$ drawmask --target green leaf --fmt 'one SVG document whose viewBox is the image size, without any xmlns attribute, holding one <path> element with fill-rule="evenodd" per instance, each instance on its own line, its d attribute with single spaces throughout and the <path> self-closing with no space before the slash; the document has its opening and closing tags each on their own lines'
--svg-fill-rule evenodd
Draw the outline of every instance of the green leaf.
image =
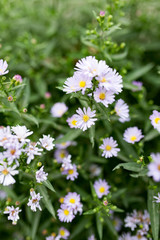
<svg viewBox="0 0 160 240">
<path fill-rule="evenodd" d="M 52 191 L 55 192 L 55 190 L 49 180 L 45 180 L 47 181 L 43 181 L 43 185 L 45 186 Z"/>
<path fill-rule="evenodd" d="M 35 215 L 34 213 L 34 219 L 32 219 L 32 223 L 31 236 L 32 239 L 35 239 L 38 227 L 40 219 L 41 213 L 40 211 L 37 211 Z"/>
<path fill-rule="evenodd" d="M 100 213 L 97 213 L 96 216 L 96 222 L 98 234 L 99 235 L 99 239 L 102 240 L 103 234 L 103 223 L 100 216 Z"/>
<path fill-rule="evenodd" d="M 84 231 L 85 227 L 88 223 L 90 219 L 88 216 L 87 217 L 83 217 L 81 221 L 79 221 L 79 222 L 76 226 L 74 230 L 73 230 L 71 235 L 70 238 L 71 239 L 72 239 L 80 233 Z"/>
<path fill-rule="evenodd" d="M 21 114 L 22 118 L 23 118 L 28 121 L 33 123 L 37 125 L 38 128 L 39 126 L 39 122 L 38 121 L 33 115 L 25 113 L 23 113 Z"/>
<path fill-rule="evenodd" d="M 55 219 L 56 219 L 55 212 L 49 197 L 46 189 L 43 185 L 39 186 L 38 185 L 38 189 L 42 196 L 43 196 L 42 200 L 45 206 Z"/>
<path fill-rule="evenodd" d="M 153 129 L 151 131 L 145 135 L 144 140 L 145 141 L 149 141 L 159 136 L 160 136 L 160 134 L 157 130 Z"/>
<path fill-rule="evenodd" d="M 94 144 L 95 130 L 95 125 L 93 125 L 89 130 L 89 135 L 90 141 L 92 145 L 92 148 L 94 148 Z"/>
<path fill-rule="evenodd" d="M 103 206 L 99 206 L 93 209 L 91 209 L 83 213 L 83 215 L 90 215 L 94 214 L 99 211 L 102 207 Z"/>
<path fill-rule="evenodd" d="M 122 163 L 117 165 L 113 170 L 113 171 L 119 169 L 121 167 L 122 167 L 127 170 L 136 172 L 140 172 L 142 168 L 141 169 L 141 165 L 140 165 L 135 162 L 131 162 L 127 163 Z"/>
<path fill-rule="evenodd" d="M 104 222 L 107 226 L 107 231 L 108 229 L 111 234 L 112 234 L 113 238 L 111 239 L 117 240 L 118 238 L 117 232 L 113 224 L 108 216 L 104 216 Z"/>
<path fill-rule="evenodd" d="M 97 197 L 97 195 L 93 186 L 92 182 L 90 182 L 91 191 L 93 198 Z"/>
<path fill-rule="evenodd" d="M 58 143 L 63 143 L 67 141 L 71 141 L 75 139 L 80 135 L 81 135 L 82 131 L 83 130 L 77 129 L 73 129 L 75 130 L 68 130 L 68 133 L 62 137 L 58 139 L 55 140 L 57 141 L 53 142 L 57 144 Z"/>
<path fill-rule="evenodd" d="M 30 81 L 26 79 L 25 81 L 26 85 L 25 90 L 24 88 L 24 93 L 22 99 L 21 103 L 20 101 L 21 107 L 22 108 L 27 107 L 29 103 L 30 97 L 30 91 L 31 93 L 30 86 Z"/>
<path fill-rule="evenodd" d="M 152 189 L 149 189 L 148 192 L 148 209 L 150 216 L 152 231 L 153 236 L 154 240 L 158 240 L 159 238 L 159 204 L 155 203 L 154 200 L 153 196 L 157 195 L 156 194 L 156 191 Z"/>
</svg>

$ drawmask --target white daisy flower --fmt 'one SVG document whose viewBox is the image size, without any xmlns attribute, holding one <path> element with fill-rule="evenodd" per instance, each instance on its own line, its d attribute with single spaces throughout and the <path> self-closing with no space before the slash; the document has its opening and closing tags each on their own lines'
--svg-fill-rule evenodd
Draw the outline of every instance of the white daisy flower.
<svg viewBox="0 0 160 240">
<path fill-rule="evenodd" d="M 9 186 L 7 185 L 13 184 L 16 182 L 15 179 L 11 176 L 13 176 L 19 173 L 19 171 L 17 170 L 15 170 L 17 166 L 15 165 L 12 167 L 8 167 L 6 162 L 2 162 L 4 163 L 0 163 L 3 165 L 0 165 L 0 184 L 3 184 L 5 186 Z"/>
<path fill-rule="evenodd" d="M 124 133 L 123 138 L 126 142 L 134 144 L 135 142 L 139 142 L 144 136 L 142 135 L 142 131 L 136 127 L 130 127 L 126 129 Z"/>
<path fill-rule="evenodd" d="M 23 150 L 22 148 L 22 144 L 17 141 L 19 140 L 15 139 L 12 139 L 15 141 L 8 141 L 8 143 L 6 143 L 7 148 L 8 147 L 6 151 L 4 152 L 3 153 L 5 158 L 7 158 L 8 164 L 11 165 L 15 159 L 16 160 L 17 160 L 20 156 Z M 19 165 L 18 161 L 16 161 L 17 164 L 18 165 Z"/>
<path fill-rule="evenodd" d="M 78 91 L 76 89 L 76 84 L 74 76 L 72 77 L 67 78 L 67 79 L 64 83 L 63 87 L 63 91 L 67 93 L 65 94 L 70 94 L 70 93 Z"/>
<path fill-rule="evenodd" d="M 108 67 L 107 71 L 99 76 L 95 78 L 99 81 L 99 85 L 105 87 L 107 91 L 108 90 L 109 90 L 116 94 L 120 93 L 121 92 L 123 87 L 122 82 L 122 78 L 120 74 L 119 76 L 119 73 L 114 70 L 113 69 Z"/>
<path fill-rule="evenodd" d="M 43 150 L 37 147 L 37 143 L 32 142 L 27 146 L 28 147 L 24 149 L 24 151 L 27 155 L 28 156 L 27 160 L 27 164 L 31 164 L 29 163 L 34 159 L 35 155 L 41 155 L 41 153 Z"/>
<path fill-rule="evenodd" d="M 0 127 L 0 146 L 4 147 L 5 149 L 5 144 L 8 143 L 8 140 L 14 137 L 12 136 L 11 131 L 9 126 L 8 126 L 6 127 Z"/>
<path fill-rule="evenodd" d="M 118 240 L 133 240 L 133 239 L 130 233 L 123 233 L 122 236 L 119 237 Z"/>
<path fill-rule="evenodd" d="M 43 166 L 37 171 L 36 172 L 36 181 L 39 183 L 43 182 L 43 181 L 47 180 L 48 173 L 45 173 L 44 170 L 44 166 Z"/>
<path fill-rule="evenodd" d="M 12 127 L 11 129 L 16 135 L 19 141 L 23 142 L 27 141 L 31 141 L 28 139 L 26 139 L 27 137 L 33 134 L 33 131 L 29 131 L 26 127 L 27 126 L 21 126 L 17 125 L 16 127 Z"/>
<path fill-rule="evenodd" d="M 115 158 L 120 150 L 121 149 L 117 148 L 118 145 L 116 140 L 113 139 L 113 137 L 110 137 L 108 138 L 103 139 L 103 143 L 99 148 L 103 150 L 102 156 L 106 157 L 104 158 L 109 158 L 113 156 L 115 156 Z"/>
<path fill-rule="evenodd" d="M 155 129 L 157 129 L 160 133 L 160 112 L 159 112 L 155 110 L 154 109 L 153 113 L 149 118 L 151 121 L 151 123 Z"/>
<path fill-rule="evenodd" d="M 82 208 L 83 206 L 80 201 L 80 195 L 75 192 L 71 193 L 73 192 L 69 192 L 65 197 L 64 200 L 64 204 L 69 207 L 69 209 L 73 210 L 73 213 L 76 214 L 77 214 L 77 212 L 83 213 L 82 212 Z"/>
<path fill-rule="evenodd" d="M 114 93 L 111 91 L 107 91 L 104 87 L 101 87 L 97 88 L 94 92 L 94 98 L 96 102 L 102 102 L 100 103 L 104 104 L 105 107 L 108 107 L 108 105 L 113 103 L 115 99 Z"/>
<path fill-rule="evenodd" d="M 69 154 L 68 151 L 65 149 L 56 149 L 54 153 L 54 158 L 58 161 L 56 162 L 61 163 L 65 157 L 66 158 Z"/>
<path fill-rule="evenodd" d="M 121 121 L 122 123 L 130 120 L 129 115 L 129 108 L 127 104 L 121 99 L 120 99 L 116 102 L 115 106 L 115 110 L 116 114 L 120 117 L 119 119 L 120 123 Z"/>
<path fill-rule="evenodd" d="M 149 163 L 148 166 L 148 176 L 149 176 L 153 177 L 154 181 L 159 182 L 160 180 L 160 153 L 155 154 L 153 153 L 152 152 L 151 156 L 153 160 L 153 162 Z"/>
<path fill-rule="evenodd" d="M 70 128 L 77 128 L 77 124 L 76 115 L 75 113 L 74 115 L 67 119 L 67 122 Z"/>
<path fill-rule="evenodd" d="M 154 199 L 157 199 L 153 202 L 160 203 L 160 193 L 158 193 L 158 196 L 153 196 Z"/>
<path fill-rule="evenodd" d="M 12 220 L 12 224 L 15 225 L 16 225 L 18 220 L 19 220 L 19 212 L 23 211 L 18 208 L 20 207 L 14 208 L 14 206 L 7 206 L 4 212 L 4 214 L 9 214 L 8 219 L 8 220 Z"/>
<path fill-rule="evenodd" d="M 83 112 L 81 108 L 78 108 L 77 112 L 76 110 L 77 114 L 75 114 L 76 116 L 77 124 L 77 128 L 79 128 L 83 130 L 84 131 L 91 127 L 91 126 L 95 124 L 95 122 L 97 119 L 98 118 L 93 118 L 97 115 L 95 114 L 96 112 L 94 109 L 92 112 L 90 107 L 87 108 L 87 110 L 84 106 L 83 110 Z"/>
<path fill-rule="evenodd" d="M 56 103 L 52 106 L 51 111 L 50 111 L 52 116 L 54 117 L 58 117 L 58 118 L 62 117 L 64 113 L 68 110 L 68 108 L 65 104 L 65 103 L 58 102 Z"/>
<path fill-rule="evenodd" d="M 4 75 L 8 73 L 10 71 L 8 70 L 7 69 L 8 65 L 6 61 L 3 61 L 1 58 L 0 61 L 0 75 Z"/>
<path fill-rule="evenodd" d="M 50 135 L 46 136 L 48 135 L 43 135 L 43 138 L 40 138 L 38 144 L 39 144 L 48 151 L 52 150 L 55 145 L 54 143 L 53 145 L 54 138 L 50 137 Z"/>
<path fill-rule="evenodd" d="M 61 208 L 57 210 L 57 214 L 59 218 L 60 221 L 63 222 L 72 222 L 73 218 L 74 220 L 75 215 L 74 215 L 72 210 L 69 209 L 65 204 L 61 204 Z"/>
<path fill-rule="evenodd" d="M 29 198 L 29 202 L 26 204 L 31 207 L 31 210 L 35 212 L 37 211 L 37 207 L 40 211 L 42 210 L 40 205 L 39 202 L 41 198 L 44 198 L 38 193 L 37 195 L 33 189 L 31 189 L 30 192 L 31 198 Z"/>
<path fill-rule="evenodd" d="M 76 63 L 76 65 L 75 70 L 80 72 L 90 77 L 93 77 L 98 76 L 104 72 L 107 71 L 108 66 L 106 65 L 105 61 L 102 61 L 102 60 L 98 62 L 99 61 L 94 58 L 96 57 L 91 56 L 87 56 L 89 57 L 83 58 Z"/>
<path fill-rule="evenodd" d="M 56 143 L 55 147 L 59 149 L 65 149 L 70 146 L 75 146 L 76 144 L 76 142 L 74 141 L 65 141 L 67 142 L 57 143 Z M 63 137 L 62 133 L 59 137 L 58 136 L 56 140 L 61 139 Z"/>
<path fill-rule="evenodd" d="M 77 171 L 77 168 L 75 164 L 74 165 L 73 163 L 72 168 L 68 168 L 67 170 L 63 170 L 62 173 L 63 175 L 67 175 L 66 179 L 68 180 L 71 179 L 69 180 L 74 181 L 78 176 L 79 175 Z"/>
<path fill-rule="evenodd" d="M 100 179 L 96 181 L 95 180 L 94 187 L 94 188 L 99 199 L 100 198 L 103 196 L 108 194 L 109 193 L 109 189 L 110 187 L 106 181 L 101 179 Z"/>
<path fill-rule="evenodd" d="M 68 239 L 68 238 L 70 235 L 70 233 L 66 228 L 62 227 L 59 229 L 58 236 L 59 234 L 60 238 L 64 239 Z"/>
<path fill-rule="evenodd" d="M 71 160 L 71 155 L 68 155 L 67 157 L 62 160 L 62 166 L 63 170 L 73 169 L 73 166 Z"/>
</svg>

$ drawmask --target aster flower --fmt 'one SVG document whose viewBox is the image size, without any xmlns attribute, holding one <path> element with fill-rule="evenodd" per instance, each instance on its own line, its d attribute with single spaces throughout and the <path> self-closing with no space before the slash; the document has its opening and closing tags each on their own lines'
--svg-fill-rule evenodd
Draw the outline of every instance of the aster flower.
<svg viewBox="0 0 160 240">
<path fill-rule="evenodd" d="M 103 139 L 103 143 L 99 148 L 103 150 L 102 156 L 106 157 L 104 158 L 109 158 L 113 156 L 115 156 L 115 158 L 120 150 L 121 149 L 117 148 L 118 145 L 116 140 L 113 139 L 113 137 L 110 137 L 108 138 Z"/>
<path fill-rule="evenodd" d="M 72 222 L 73 218 L 74 220 L 75 215 L 74 215 L 72 210 L 69 209 L 65 204 L 61 204 L 61 208 L 57 210 L 57 214 L 59 218 L 60 221 L 63 222 Z"/>
<path fill-rule="evenodd" d="M 74 164 L 73 163 L 72 168 L 65 170 L 67 171 L 62 172 L 62 174 L 66 174 L 67 175 L 66 179 L 69 180 L 69 178 L 72 182 L 73 181 L 77 178 L 79 174 L 78 174 L 76 165 Z"/>
<path fill-rule="evenodd" d="M 21 75 L 17 74 L 18 75 L 14 75 L 13 79 L 17 82 L 22 83 L 23 79 L 22 79 Z"/>
<path fill-rule="evenodd" d="M 68 238 L 70 235 L 70 233 L 66 228 L 62 227 L 59 229 L 58 236 L 59 234 L 60 238 L 64 239 L 68 239 Z"/>
<path fill-rule="evenodd" d="M 62 117 L 64 113 L 68 110 L 68 108 L 65 104 L 65 103 L 58 102 L 56 103 L 52 106 L 51 111 L 50 111 L 52 116 L 54 117 L 58 117 L 58 118 Z"/>
<path fill-rule="evenodd" d="M 35 155 L 41 155 L 41 153 L 43 150 L 37 147 L 37 143 L 32 142 L 27 146 L 28 147 L 24 149 L 24 151 L 27 155 L 28 156 L 27 160 L 27 164 L 31 164 L 30 163 L 34 158 Z"/>
<path fill-rule="evenodd" d="M 133 240 L 133 239 L 130 233 L 123 233 L 122 236 L 120 236 L 118 240 Z"/>
<path fill-rule="evenodd" d="M 56 143 L 55 147 L 59 149 L 65 149 L 70 146 L 75 146 L 76 144 L 76 142 L 74 141 L 65 141 L 67 142 L 57 143 Z M 63 137 L 62 133 L 56 140 L 61 139 Z"/>
<path fill-rule="evenodd" d="M 115 106 L 115 110 L 116 114 L 120 117 L 119 119 L 120 123 L 121 121 L 122 123 L 130 120 L 129 115 L 129 108 L 127 104 L 121 99 L 120 99 L 116 102 Z"/>
<path fill-rule="evenodd" d="M 19 212 L 23 211 L 18 208 L 20 207 L 14 208 L 14 206 L 7 206 L 7 207 L 4 212 L 4 214 L 9 214 L 8 219 L 8 220 L 12 220 L 12 224 L 15 225 L 16 225 L 18 220 L 19 220 Z"/>
<path fill-rule="evenodd" d="M 8 65 L 6 61 L 3 61 L 1 58 L 0 61 L 0 75 L 4 75 L 8 73 L 10 71 L 8 70 L 7 69 Z"/>
<path fill-rule="evenodd" d="M 68 155 L 67 157 L 62 160 L 62 166 L 63 170 L 73 169 L 73 167 L 71 161 L 71 155 Z"/>
<path fill-rule="evenodd" d="M 31 141 L 27 139 L 26 138 L 34 133 L 33 132 L 33 131 L 28 130 L 26 127 L 27 126 L 23 126 L 17 125 L 16 127 L 12 127 L 11 129 L 16 135 L 19 141 L 24 142 Z"/>
<path fill-rule="evenodd" d="M 63 92 L 64 90 L 67 93 L 76 92 L 81 90 L 83 95 L 84 95 L 85 92 L 87 88 L 92 88 L 92 81 L 91 83 L 92 77 L 90 77 L 80 72 L 75 72 L 73 76 L 73 77 L 67 79 L 65 83 L 64 83 L 65 85 L 63 86 L 64 88 Z"/>
<path fill-rule="evenodd" d="M 95 111 L 91 111 L 91 108 L 89 107 L 86 109 L 84 106 L 83 110 L 80 108 L 78 108 L 77 112 L 76 110 L 77 114 L 75 114 L 76 116 L 77 124 L 77 128 L 79 128 L 83 130 L 84 131 L 91 127 L 91 126 L 95 124 L 95 120 L 96 122 L 97 118 L 93 118 L 96 116 L 95 112 L 97 111 L 93 110 Z"/>
<path fill-rule="evenodd" d="M 31 198 L 29 198 L 29 200 L 27 204 L 29 206 L 30 206 L 32 211 L 36 212 L 37 211 L 37 207 L 40 211 L 42 210 L 40 205 L 39 202 L 41 198 L 44 198 L 38 193 L 37 195 L 36 192 L 32 189 L 31 188 L 30 193 Z"/>
<path fill-rule="evenodd" d="M 148 176 L 149 176 L 153 177 L 154 181 L 159 182 L 160 180 L 160 153 L 155 154 L 153 153 L 152 152 L 151 156 L 153 160 L 153 162 L 149 163 L 148 166 Z"/>
<path fill-rule="evenodd" d="M 123 138 L 126 142 L 134 144 L 135 142 L 139 142 L 144 136 L 142 135 L 142 131 L 136 127 L 129 127 L 131 128 L 127 128 L 124 133 Z"/>
<path fill-rule="evenodd" d="M 96 57 L 91 56 L 87 56 L 89 57 L 83 58 L 76 63 L 76 65 L 75 70 L 86 75 L 90 77 L 94 77 L 99 75 L 105 71 L 106 71 L 108 67 L 105 62 L 106 61 L 102 61 L 102 60 L 98 62 L 99 61 L 94 58 Z"/>
<path fill-rule="evenodd" d="M 3 184 L 5 186 L 9 186 L 7 185 L 13 184 L 16 182 L 15 179 L 11 176 L 13 176 L 19 173 L 19 171 L 17 170 L 15 170 L 17 166 L 15 165 L 12 167 L 8 167 L 6 162 L 2 162 L 4 163 L 0 163 L 3 165 L 0 165 L 0 184 Z"/>
<path fill-rule="evenodd" d="M 54 153 L 54 158 L 58 161 L 56 162 L 61 163 L 65 157 L 66 158 L 69 154 L 68 151 L 65 149 L 56 149 Z"/>
<path fill-rule="evenodd" d="M 121 230 L 123 223 L 121 219 L 117 217 L 113 217 L 112 221 L 116 231 L 119 232 Z"/>
<path fill-rule="evenodd" d="M 94 188 L 98 197 L 98 198 L 102 198 L 102 196 L 107 195 L 109 193 L 109 189 L 110 187 L 106 181 L 101 179 L 100 179 L 96 181 L 95 180 L 94 187 Z"/>
<path fill-rule="evenodd" d="M 113 103 L 115 99 L 114 99 L 115 97 L 113 92 L 112 91 L 108 91 L 103 87 L 98 87 L 100 88 L 96 88 L 96 90 L 94 92 L 94 98 L 96 102 L 100 102 L 106 107 L 108 107 L 108 105 Z"/>
<path fill-rule="evenodd" d="M 149 118 L 151 121 L 152 126 L 160 132 L 160 112 L 159 112 L 155 110 L 154 109 L 153 113 Z"/>
<path fill-rule="evenodd" d="M 103 169 L 96 164 L 91 164 L 89 168 L 90 173 L 90 177 L 92 177 L 99 176 L 102 170 Z"/>
<path fill-rule="evenodd" d="M 36 172 L 36 180 L 39 184 L 40 183 L 44 181 L 47 180 L 48 173 L 45 173 L 43 169 L 44 169 L 44 166 L 43 166 L 37 171 Z"/>
<path fill-rule="evenodd" d="M 73 116 L 67 119 L 67 122 L 70 128 L 77 128 L 77 124 L 76 115 L 75 113 Z"/>
<path fill-rule="evenodd" d="M 69 192 L 65 197 L 64 199 L 64 203 L 69 209 L 73 210 L 73 213 L 76 214 L 78 213 L 76 212 L 80 212 L 81 215 L 82 211 L 82 208 L 83 206 L 80 201 L 80 195 L 75 192 L 71 193 L 73 192 Z"/>
<path fill-rule="evenodd" d="M 11 131 L 9 126 L 5 127 L 0 127 L 0 146 L 4 147 L 5 148 L 6 148 L 6 144 L 8 144 L 9 139 L 13 138 L 11 132 Z"/>
<path fill-rule="evenodd" d="M 143 83 L 139 81 L 132 81 L 132 84 L 135 86 L 137 86 L 137 89 L 132 90 L 133 92 L 142 90 Z"/>
<path fill-rule="evenodd" d="M 107 69 L 108 70 L 104 72 L 99 76 L 95 78 L 99 81 L 99 86 L 102 87 L 103 87 L 107 90 L 109 90 L 116 94 L 120 93 L 122 90 L 123 85 L 122 84 L 122 78 L 120 74 L 119 76 L 119 73 L 114 70 L 113 69 L 108 67 Z"/>
<path fill-rule="evenodd" d="M 153 196 L 154 199 L 157 199 L 153 202 L 160 203 L 160 193 L 158 193 L 158 196 Z"/>
<path fill-rule="evenodd" d="M 54 138 L 50 137 L 50 135 L 46 136 L 48 135 L 43 135 L 43 138 L 40 138 L 38 144 L 39 144 L 48 151 L 52 150 L 55 145 L 54 143 L 53 145 Z"/>
<path fill-rule="evenodd" d="M 17 160 L 20 156 L 22 152 L 22 144 L 18 142 L 18 140 L 13 138 L 12 140 L 7 142 L 5 146 L 6 148 L 7 146 L 7 149 L 4 153 L 3 151 L 4 157 L 5 158 L 7 158 L 7 161 L 10 166 L 12 164 L 14 160 Z M 18 161 L 16 161 L 17 165 L 19 165 Z"/>
</svg>

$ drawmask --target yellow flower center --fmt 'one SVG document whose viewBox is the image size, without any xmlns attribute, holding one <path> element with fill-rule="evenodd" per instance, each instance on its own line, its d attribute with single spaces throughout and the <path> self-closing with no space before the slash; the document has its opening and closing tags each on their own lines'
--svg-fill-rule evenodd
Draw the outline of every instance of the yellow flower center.
<svg viewBox="0 0 160 240">
<path fill-rule="evenodd" d="M 11 213 L 12 217 L 14 215 L 15 211 L 16 210 L 12 210 Z"/>
<path fill-rule="evenodd" d="M 66 146 L 66 142 L 64 142 L 60 144 L 63 146 Z"/>
<path fill-rule="evenodd" d="M 64 158 L 65 157 L 65 153 L 63 152 L 61 152 L 60 155 L 61 158 Z"/>
<path fill-rule="evenodd" d="M 59 200 L 60 203 L 62 204 L 64 202 L 64 198 L 62 196 Z"/>
<path fill-rule="evenodd" d="M 84 115 L 83 118 L 84 122 L 87 122 L 89 120 L 89 116 L 88 115 Z"/>
<path fill-rule="evenodd" d="M 67 216 L 69 213 L 70 212 L 66 209 L 64 210 L 64 214 Z"/>
<path fill-rule="evenodd" d="M 65 230 L 61 229 L 60 232 L 59 232 L 61 236 L 65 236 Z"/>
<path fill-rule="evenodd" d="M 80 81 L 79 84 L 80 87 L 83 88 L 86 86 L 86 82 L 84 81 Z"/>
<path fill-rule="evenodd" d="M 98 70 L 94 69 L 91 71 L 93 73 L 97 71 Z"/>
<path fill-rule="evenodd" d="M 155 119 L 155 123 L 158 124 L 160 120 L 160 118 L 158 117 L 156 118 Z"/>
<path fill-rule="evenodd" d="M 68 201 L 73 204 L 75 203 L 75 199 L 72 198 Z"/>
<path fill-rule="evenodd" d="M 32 203 L 36 203 L 38 200 L 37 199 L 33 199 L 32 202 Z"/>
<path fill-rule="evenodd" d="M 100 82 L 105 83 L 103 82 L 107 82 L 106 78 L 103 77 L 100 81 Z"/>
<path fill-rule="evenodd" d="M 113 148 L 109 145 L 106 145 L 106 150 L 109 151 Z"/>
<path fill-rule="evenodd" d="M 100 193 L 104 193 L 105 189 L 104 187 L 100 187 L 99 190 Z"/>
<path fill-rule="evenodd" d="M 10 151 L 11 155 L 14 155 L 16 151 L 15 149 L 11 149 Z"/>
<path fill-rule="evenodd" d="M 8 139 L 5 137 L 0 141 L 2 142 Z"/>
<path fill-rule="evenodd" d="M 76 120 L 72 120 L 71 123 L 72 125 L 76 126 L 77 121 Z"/>
<path fill-rule="evenodd" d="M 134 141 L 138 138 L 135 136 L 131 136 L 130 140 L 133 141 Z"/>
<path fill-rule="evenodd" d="M 70 175 L 74 173 L 74 170 L 73 169 L 69 169 L 68 171 L 68 175 L 69 173 Z"/>
<path fill-rule="evenodd" d="M 99 98 L 99 99 L 104 100 L 105 98 L 105 93 L 100 93 Z"/>
<path fill-rule="evenodd" d="M 56 235 L 57 234 L 53 232 L 52 234 L 51 232 L 51 236 L 55 237 Z"/>
<path fill-rule="evenodd" d="M 157 166 L 159 167 L 157 167 L 160 172 L 160 165 Z"/>
<path fill-rule="evenodd" d="M 6 175 L 10 172 L 6 169 L 4 169 L 2 172 L 2 174 Z"/>
</svg>

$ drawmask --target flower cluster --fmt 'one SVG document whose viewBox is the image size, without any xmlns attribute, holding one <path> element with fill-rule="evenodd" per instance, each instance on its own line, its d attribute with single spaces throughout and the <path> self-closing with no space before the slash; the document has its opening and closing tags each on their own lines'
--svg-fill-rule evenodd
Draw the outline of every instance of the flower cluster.
<svg viewBox="0 0 160 240">
<path fill-rule="evenodd" d="M 81 202 L 80 201 L 80 195 L 75 192 L 70 192 L 62 199 L 61 200 L 62 205 L 61 203 L 60 209 L 58 209 L 57 214 L 61 222 L 72 222 L 72 221 L 75 217 L 75 215 L 79 212 L 81 215 L 82 213 L 82 208 L 83 206 Z"/>
<path fill-rule="evenodd" d="M 67 240 L 70 235 L 70 233 L 66 228 L 62 227 L 60 227 L 58 233 L 57 237 L 55 233 L 52 233 L 50 236 L 46 237 L 46 240 L 56 240 L 63 239 Z"/>
<path fill-rule="evenodd" d="M 78 176 L 77 168 L 76 164 L 72 164 L 71 159 L 71 155 L 68 155 L 67 157 L 62 160 L 62 168 L 61 166 L 62 175 L 67 175 L 66 179 L 68 180 L 71 179 L 69 180 L 74 181 Z"/>
</svg>

